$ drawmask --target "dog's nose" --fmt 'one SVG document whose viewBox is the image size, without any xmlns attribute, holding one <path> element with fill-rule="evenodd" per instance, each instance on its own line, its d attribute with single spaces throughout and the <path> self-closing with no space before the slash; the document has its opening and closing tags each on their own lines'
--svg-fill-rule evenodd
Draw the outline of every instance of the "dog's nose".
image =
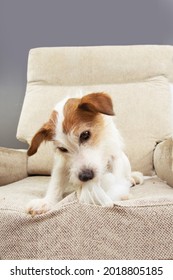
<svg viewBox="0 0 173 280">
<path fill-rule="evenodd" d="M 78 177 L 80 181 L 85 182 L 89 180 L 92 180 L 94 177 L 94 172 L 93 171 L 89 169 L 84 169 L 86 170 L 83 170 L 80 172 Z"/>
</svg>

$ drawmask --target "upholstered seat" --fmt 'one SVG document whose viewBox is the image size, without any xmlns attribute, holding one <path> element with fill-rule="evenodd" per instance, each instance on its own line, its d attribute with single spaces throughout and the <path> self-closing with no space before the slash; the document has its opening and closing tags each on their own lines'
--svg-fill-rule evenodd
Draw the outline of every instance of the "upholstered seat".
<svg viewBox="0 0 173 280">
<path fill-rule="evenodd" d="M 48 118 L 55 104 L 65 96 L 74 96 L 79 92 L 83 94 L 102 91 L 109 93 L 113 100 L 116 116 L 116 123 L 124 139 L 126 152 L 132 165 L 132 169 L 142 171 L 145 176 L 144 184 L 131 188 L 129 200 L 117 201 L 113 208 L 79 203 L 76 193 L 69 194 L 50 211 L 43 215 L 32 217 L 25 211 L 26 205 L 31 199 L 44 196 L 50 177 L 53 160 L 53 152 L 52 143 L 43 143 L 35 155 L 28 158 L 26 151 L 4 148 L 0 148 L 0 259 L 173 259 L 173 253 L 173 156 L 173 94 L 170 89 L 173 82 L 173 46 L 103 46 L 97 47 L 40 48 L 31 50 L 29 56 L 26 94 L 17 132 L 17 138 L 29 144 L 35 132 Z"/>
</svg>

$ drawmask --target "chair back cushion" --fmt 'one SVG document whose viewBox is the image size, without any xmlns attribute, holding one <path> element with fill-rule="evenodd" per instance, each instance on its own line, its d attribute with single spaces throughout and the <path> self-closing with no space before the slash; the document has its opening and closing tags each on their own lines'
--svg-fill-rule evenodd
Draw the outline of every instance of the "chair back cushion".
<svg viewBox="0 0 173 280">
<path fill-rule="evenodd" d="M 21 114 L 17 132 L 17 138 L 29 144 L 34 134 L 48 119 L 52 110 L 57 102 L 67 96 L 71 97 L 79 93 L 85 94 L 93 92 L 107 92 L 112 97 L 116 115 L 115 121 L 125 142 L 125 150 L 130 160 L 133 170 L 140 170 L 146 175 L 151 175 L 154 173 L 153 164 L 153 151 L 157 143 L 162 141 L 172 135 L 172 111 L 173 113 L 170 85 L 173 80 L 173 46 L 168 46 L 110 46 L 88 47 L 70 47 L 42 48 L 32 49 L 29 54 L 26 94 Z M 53 149 L 51 141 L 50 143 L 42 143 L 37 153 L 28 159 L 28 170 L 29 174 L 39 174 L 50 175 L 53 162 Z"/>
</svg>

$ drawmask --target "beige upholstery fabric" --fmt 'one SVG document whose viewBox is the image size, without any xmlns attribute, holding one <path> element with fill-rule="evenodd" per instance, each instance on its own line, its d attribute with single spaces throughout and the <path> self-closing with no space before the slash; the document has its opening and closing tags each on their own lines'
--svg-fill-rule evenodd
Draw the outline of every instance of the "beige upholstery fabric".
<svg viewBox="0 0 173 280">
<path fill-rule="evenodd" d="M 104 91 L 112 95 L 116 114 L 116 122 L 125 141 L 127 154 L 130 159 L 133 170 L 140 170 L 146 175 L 152 175 L 154 171 L 153 168 L 152 156 L 156 143 L 164 140 L 172 135 L 171 109 L 171 93 L 168 78 L 172 80 L 173 72 L 170 66 L 172 62 L 172 47 L 159 48 L 156 46 L 134 46 L 132 47 L 123 47 L 71 48 L 62 48 L 35 49 L 30 52 L 28 70 L 28 82 L 25 100 L 18 128 L 17 138 L 30 144 L 32 138 L 35 133 L 48 118 L 56 103 L 66 96 L 73 96 L 77 94 L 85 94 L 91 92 Z M 47 145 L 43 144 L 40 152 L 29 159 L 29 174 L 50 174 L 52 168 L 53 156 L 51 145 Z M 159 113 L 164 111 L 164 115 Z"/>
<path fill-rule="evenodd" d="M 45 48 L 32 49 L 30 52 L 28 64 L 28 83 L 37 82 L 64 86 L 87 85 L 108 84 L 141 81 L 151 77 L 165 74 L 173 83 L 172 60 L 172 46 L 161 46 L 144 45 L 140 46 L 110 46 L 88 47 L 79 47 Z"/>
<path fill-rule="evenodd" d="M 43 144 L 37 154 L 27 160 L 25 152 L 6 149 L 0 149 L 0 183 L 5 184 L 17 180 L 21 180 L 0 188 L 0 259 L 173 259 L 173 187 L 172 175 L 173 169 L 172 157 L 173 157 L 171 134 L 172 106 L 169 83 L 173 81 L 173 46 L 106 46 L 100 47 L 44 48 L 31 50 L 29 57 L 27 90 L 18 128 L 17 136 L 20 140 L 30 143 L 32 137 L 36 130 L 47 120 L 55 102 L 67 95 L 71 96 L 79 90 L 83 93 L 93 91 L 105 91 L 111 94 L 115 103 L 116 122 L 125 140 L 127 153 L 134 169 L 139 169 L 148 174 L 155 172 L 161 179 L 157 177 L 145 179 L 145 184 L 131 188 L 130 199 L 125 201 L 117 201 L 113 208 L 84 204 L 80 204 L 75 193 L 69 195 L 60 202 L 48 213 L 33 218 L 24 212 L 26 205 L 31 199 L 43 197 L 51 176 L 32 176 L 25 178 L 28 174 L 50 174 L 53 158 L 52 143 Z"/>
<path fill-rule="evenodd" d="M 156 173 L 161 179 L 166 181 L 169 185 L 173 187 L 173 139 L 171 138 L 167 140 L 163 142 L 162 141 L 159 145 L 158 144 L 154 153 L 154 165 L 156 172 Z"/>
<path fill-rule="evenodd" d="M 0 147 L 0 186 L 1 186 L 20 180 L 27 177 L 27 155 L 25 150 L 19 150 L 4 148 Z"/>
<path fill-rule="evenodd" d="M 35 175 L 33 174 L 40 175 L 50 175 L 53 165 L 54 157 L 54 153 L 53 144 L 50 142 L 45 143 L 44 141 L 38 150 L 38 152 L 33 156 L 28 158 L 28 174 L 31 175 Z"/>
<path fill-rule="evenodd" d="M 172 132 L 171 105 L 171 94 L 169 84 L 166 78 L 162 76 L 158 76 L 142 82 L 120 84 L 87 86 L 75 87 L 43 86 L 37 85 L 28 87 L 27 95 L 25 101 L 25 113 L 23 116 L 23 122 L 22 126 L 26 132 L 25 132 L 25 138 L 29 144 L 33 135 L 49 117 L 52 109 L 61 98 L 65 96 L 73 96 L 77 93 L 86 94 L 90 92 L 97 92 L 104 91 L 109 93 L 113 100 L 116 116 L 115 121 L 124 139 L 127 154 L 130 160 L 133 170 L 140 170 L 146 175 L 152 175 L 154 171 L 153 166 L 153 151 L 157 143 L 171 136 Z M 53 158 L 53 151 L 51 143 L 44 143 L 38 153 L 28 159 L 28 170 L 29 174 L 50 174 L 52 168 Z M 48 113 L 45 107 L 43 108 L 40 116 L 39 105 L 41 100 L 48 109 Z M 27 123 L 32 123 L 32 126 L 27 127 Z M 32 105 L 34 99 L 35 106 Z M 159 113 L 164 110 L 164 114 Z M 29 88 L 32 89 L 30 93 Z"/>
<path fill-rule="evenodd" d="M 31 199 L 43 196 L 48 185 L 49 177 L 29 177 L 16 183 L 0 188 L 0 258 L 3 259 L 173 259 L 173 235 L 172 231 L 173 219 L 173 215 L 169 215 L 173 210 L 173 189 L 157 178 L 147 179 L 143 186 L 137 186 L 131 189 L 131 199 L 126 201 L 119 202 L 112 208 L 91 205 L 79 204 L 75 193 L 68 196 L 61 202 L 57 204 L 53 210 L 44 215 L 33 218 L 25 213 L 25 205 Z"/>
</svg>

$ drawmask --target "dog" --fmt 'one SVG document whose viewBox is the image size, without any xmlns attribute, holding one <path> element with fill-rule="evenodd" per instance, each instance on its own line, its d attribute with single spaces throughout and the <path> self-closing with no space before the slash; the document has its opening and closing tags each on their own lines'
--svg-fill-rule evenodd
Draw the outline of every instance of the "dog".
<svg viewBox="0 0 173 280">
<path fill-rule="evenodd" d="M 65 193 L 76 191 L 81 195 L 81 201 L 85 202 L 85 194 L 82 190 L 87 190 L 92 186 L 92 191 L 96 185 L 104 190 L 110 181 L 114 183 L 118 182 L 119 187 L 126 184 L 125 193 L 120 191 L 118 196 L 116 196 L 116 189 L 114 186 L 114 200 L 119 199 L 123 199 L 128 195 L 130 186 L 143 183 L 143 175 L 139 172 L 131 172 L 131 166 L 129 161 L 123 150 L 124 146 L 123 141 L 113 119 L 115 114 L 111 97 L 106 93 L 102 92 L 86 94 L 79 98 L 65 98 L 56 105 L 49 119 L 38 131 L 34 136 L 27 153 L 30 156 L 34 155 L 43 141 L 53 141 L 55 152 L 55 159 L 52 174 L 45 198 L 31 200 L 27 207 L 27 212 L 33 216 L 45 213 L 51 209 L 54 205 L 62 199 Z M 111 196 L 112 190 L 108 190 Z M 97 194 L 100 193 L 97 187 Z"/>
</svg>

